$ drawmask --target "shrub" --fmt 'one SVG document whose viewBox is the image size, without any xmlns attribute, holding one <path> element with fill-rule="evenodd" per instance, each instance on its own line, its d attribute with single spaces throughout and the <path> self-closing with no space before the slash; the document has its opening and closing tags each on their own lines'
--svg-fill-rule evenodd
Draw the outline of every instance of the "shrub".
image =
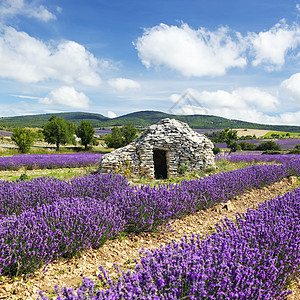
<svg viewBox="0 0 300 300">
<path fill-rule="evenodd" d="M 297 144 L 292 150 L 287 153 L 289 154 L 300 154 L 300 144 Z"/>
<path fill-rule="evenodd" d="M 262 154 L 263 155 L 277 155 L 282 153 L 280 151 L 270 150 L 265 150 L 267 151 L 263 151 Z"/>
<path fill-rule="evenodd" d="M 33 145 L 34 141 L 34 137 L 33 133 L 29 130 L 22 128 L 16 127 L 18 128 L 15 128 L 11 137 L 12 141 L 17 145 L 21 153 L 25 153 L 29 152 L 31 146 Z"/>
<path fill-rule="evenodd" d="M 256 149 L 257 150 L 265 151 L 266 150 L 275 150 L 280 151 L 282 150 L 281 146 L 277 144 L 273 141 L 267 141 L 265 142 L 264 142 L 257 146 Z"/>
<path fill-rule="evenodd" d="M 220 147 L 218 147 L 214 146 L 213 151 L 213 152 L 216 156 L 219 152 L 220 153 L 221 150 Z"/>
</svg>

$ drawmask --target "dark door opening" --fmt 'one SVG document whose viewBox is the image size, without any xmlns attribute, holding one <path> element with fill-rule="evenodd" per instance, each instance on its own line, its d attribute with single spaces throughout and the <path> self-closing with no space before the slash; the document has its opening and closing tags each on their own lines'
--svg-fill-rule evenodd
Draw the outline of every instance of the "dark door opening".
<svg viewBox="0 0 300 300">
<path fill-rule="evenodd" d="M 154 149 L 153 148 L 153 153 L 154 169 L 154 173 L 155 179 L 166 179 L 167 177 L 167 160 L 166 156 L 167 152 L 166 150 Z"/>
</svg>

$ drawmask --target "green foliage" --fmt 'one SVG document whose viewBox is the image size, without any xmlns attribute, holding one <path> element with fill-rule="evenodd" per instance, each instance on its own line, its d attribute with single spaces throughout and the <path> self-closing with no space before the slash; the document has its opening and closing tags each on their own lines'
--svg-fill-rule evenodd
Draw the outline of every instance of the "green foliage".
<svg viewBox="0 0 300 300">
<path fill-rule="evenodd" d="M 288 133 L 287 130 L 275 131 L 270 131 L 267 133 L 262 137 L 263 139 L 272 138 L 280 138 L 293 137 L 300 136 L 300 135 L 299 131 L 292 131 L 292 132 L 287 128 L 289 131 Z"/>
<path fill-rule="evenodd" d="M 237 140 L 237 131 L 229 128 L 225 128 L 225 129 L 221 131 L 218 141 L 219 143 L 226 142 L 228 148 L 231 148 L 235 140 Z"/>
<path fill-rule="evenodd" d="M 281 152 L 280 151 L 272 150 L 265 150 L 267 151 L 263 151 L 262 154 L 263 155 L 274 155 L 281 154 Z"/>
<path fill-rule="evenodd" d="M 251 150 L 250 151 L 255 149 L 255 145 L 252 144 L 248 142 L 240 142 L 239 144 L 242 150 L 249 150 L 247 151 Z"/>
<path fill-rule="evenodd" d="M 241 140 L 251 140 L 256 139 L 256 136 L 254 135 L 245 135 L 247 136 L 242 136 L 237 139 Z"/>
<path fill-rule="evenodd" d="M 212 149 L 214 154 L 217 155 L 219 153 L 220 153 L 221 150 L 220 147 L 213 146 L 215 147 Z"/>
<path fill-rule="evenodd" d="M 29 180 L 30 178 L 26 173 L 26 171 L 20 175 L 19 180 L 24 181 L 25 180 Z"/>
<path fill-rule="evenodd" d="M 30 148 L 34 143 L 35 137 L 34 139 L 34 134 L 29 130 L 22 128 L 16 127 L 13 131 L 11 138 L 14 143 L 18 146 L 19 150 L 21 153 L 25 153 L 29 152 Z"/>
<path fill-rule="evenodd" d="M 123 125 L 121 129 L 117 127 L 113 127 L 112 129 L 112 133 L 109 134 L 105 136 L 105 142 L 109 148 L 119 148 L 124 146 L 132 142 L 137 136 L 137 130 L 133 124 L 132 123 L 128 123 L 128 124 Z"/>
<path fill-rule="evenodd" d="M 56 149 L 58 152 L 60 145 L 64 145 L 68 143 L 71 144 L 76 144 L 76 142 L 74 134 L 76 129 L 76 125 L 74 123 L 67 121 L 65 121 L 63 117 L 61 117 L 57 118 L 54 114 L 49 120 L 43 127 L 43 134 L 47 143 L 56 145 Z"/>
<path fill-rule="evenodd" d="M 91 123 L 85 120 L 82 120 L 81 123 L 76 130 L 76 134 L 81 140 L 81 144 L 85 146 L 85 150 L 87 150 L 89 144 L 93 144 L 95 131 Z"/>
<path fill-rule="evenodd" d="M 231 152 L 234 152 L 242 150 L 242 149 L 239 143 L 235 142 L 231 142 L 230 144 L 230 148 Z"/>
<path fill-rule="evenodd" d="M 281 146 L 277 144 L 273 141 L 267 141 L 262 143 L 256 147 L 256 150 L 266 151 L 267 150 L 273 150 L 280 151 L 282 150 Z"/>
<path fill-rule="evenodd" d="M 297 144 L 297 146 L 296 144 L 292 150 L 287 153 L 290 154 L 300 154 L 300 144 Z"/>
<path fill-rule="evenodd" d="M 120 130 L 118 127 L 113 127 L 112 129 L 112 133 L 106 135 L 105 137 L 105 141 L 106 145 L 110 148 L 119 148 L 124 146 L 124 143 L 121 131 Z"/>
<path fill-rule="evenodd" d="M 186 173 L 190 165 L 190 162 L 185 162 L 187 163 L 181 163 L 177 170 L 178 174 L 183 175 Z"/>
<path fill-rule="evenodd" d="M 124 138 L 125 144 L 126 145 L 132 142 L 137 136 L 137 130 L 135 126 L 135 125 L 130 122 L 125 124 L 124 124 L 121 129 L 121 133 Z"/>
</svg>

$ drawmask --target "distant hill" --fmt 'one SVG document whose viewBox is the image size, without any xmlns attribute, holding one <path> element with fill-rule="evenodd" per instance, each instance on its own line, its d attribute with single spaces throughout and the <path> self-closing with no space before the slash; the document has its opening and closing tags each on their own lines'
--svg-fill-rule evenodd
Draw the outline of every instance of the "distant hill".
<svg viewBox="0 0 300 300">
<path fill-rule="evenodd" d="M 173 118 L 188 123 L 193 128 L 207 129 L 236 128 L 261 129 L 276 131 L 296 132 L 300 133 L 300 126 L 274 125 L 267 125 L 247 122 L 236 120 L 231 120 L 226 118 L 208 115 L 177 115 L 169 114 L 157 111 L 140 111 L 138 112 L 131 113 L 115 118 L 109 118 L 100 114 L 80 112 L 72 112 L 49 114 L 30 115 L 10 117 L 4 117 L 0 118 L 0 126 L 17 127 L 40 127 L 47 122 L 52 115 L 61 116 L 65 119 L 79 125 L 82 119 L 89 120 L 95 128 L 100 128 L 104 127 L 122 125 L 128 122 L 131 122 L 136 125 L 143 126 L 148 126 L 158 122 L 161 118 Z"/>
<path fill-rule="evenodd" d="M 9 117 L 4 117 L 0 118 L 0 126 L 17 127 L 41 127 L 50 119 L 52 115 L 56 115 L 58 117 L 62 116 L 66 120 L 70 121 L 78 125 L 80 124 L 81 120 L 85 119 L 89 121 L 95 127 L 97 127 L 104 122 L 111 119 L 100 114 L 93 113 L 77 112 L 66 112 L 64 113 L 60 113 L 29 115 Z"/>
</svg>

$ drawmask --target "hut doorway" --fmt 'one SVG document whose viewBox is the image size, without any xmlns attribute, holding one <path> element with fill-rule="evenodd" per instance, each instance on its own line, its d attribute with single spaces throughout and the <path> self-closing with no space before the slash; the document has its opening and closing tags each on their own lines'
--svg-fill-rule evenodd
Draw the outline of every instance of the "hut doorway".
<svg viewBox="0 0 300 300">
<path fill-rule="evenodd" d="M 154 175 L 155 179 L 166 179 L 168 175 L 167 162 L 167 152 L 166 150 L 158 149 L 153 149 L 153 153 L 154 169 Z"/>
</svg>

